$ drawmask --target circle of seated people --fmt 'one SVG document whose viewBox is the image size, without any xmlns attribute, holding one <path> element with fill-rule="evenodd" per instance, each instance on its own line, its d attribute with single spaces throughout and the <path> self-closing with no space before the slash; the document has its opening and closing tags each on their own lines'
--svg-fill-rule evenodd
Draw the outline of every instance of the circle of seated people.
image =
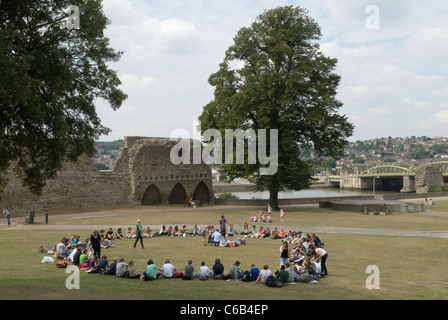
<svg viewBox="0 0 448 320">
<path fill-rule="evenodd" d="M 189 262 L 183 271 L 177 272 L 174 267 L 171 272 L 165 273 L 170 263 L 166 261 L 161 269 L 148 261 L 148 265 L 145 271 L 138 273 L 133 260 L 126 263 L 123 258 L 115 259 L 110 265 L 106 255 L 94 257 L 88 246 L 88 239 L 83 242 L 79 241 L 80 236 L 63 237 L 51 250 L 47 250 L 43 245 L 38 250 L 43 253 L 54 253 L 53 257 L 45 256 L 41 263 L 54 261 L 60 259 L 78 266 L 89 273 L 96 273 L 114 275 L 121 277 L 145 280 L 155 280 L 161 276 L 165 278 L 182 278 L 188 280 L 196 278 L 203 280 L 210 278 L 219 279 L 239 279 L 246 281 L 261 282 L 267 284 L 269 276 L 274 276 L 276 285 L 285 285 L 291 282 L 305 282 L 314 283 L 328 274 L 326 267 L 321 259 L 324 255 L 326 260 L 327 253 L 322 248 L 324 244 L 315 234 L 305 234 L 300 231 L 289 231 L 288 233 L 268 238 L 275 239 L 282 239 L 282 247 L 286 242 L 288 248 L 288 261 L 282 261 L 274 274 L 266 264 L 256 277 L 251 272 L 256 273 L 257 268 L 253 265 L 246 271 L 240 270 L 240 264 L 237 260 L 231 267 L 229 273 L 225 273 L 223 266 L 216 262 L 209 274 L 202 263 L 198 273 L 194 273 L 194 268 Z M 120 231 L 115 232 L 110 228 L 108 232 L 109 236 L 105 235 L 103 230 L 99 230 L 102 237 L 102 247 L 107 248 L 114 247 L 109 239 L 123 239 L 128 237 L 120 237 Z M 209 238 L 214 234 L 221 233 L 212 226 L 208 226 L 203 229 L 198 228 L 190 235 L 205 235 L 204 240 L 208 236 L 208 242 L 212 242 L 216 245 L 215 237 Z M 243 239 L 232 245 L 228 241 L 221 238 L 218 245 L 231 247 L 242 244 Z M 250 236 L 261 239 L 260 232 L 256 233 L 243 231 L 239 235 Z M 239 236 L 234 230 L 231 236 Z M 215 265 L 219 266 L 218 271 L 215 270 Z M 111 238 L 112 233 L 115 237 Z"/>
</svg>

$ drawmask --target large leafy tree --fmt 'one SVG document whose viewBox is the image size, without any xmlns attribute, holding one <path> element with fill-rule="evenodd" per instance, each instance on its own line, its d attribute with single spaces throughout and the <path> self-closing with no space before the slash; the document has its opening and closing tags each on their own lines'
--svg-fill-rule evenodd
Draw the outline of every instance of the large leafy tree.
<svg viewBox="0 0 448 320">
<path fill-rule="evenodd" d="M 54 177 L 65 161 L 75 161 L 81 154 L 92 155 L 94 151 L 94 142 L 100 135 L 109 133 L 109 129 L 102 125 L 95 109 L 95 100 L 101 98 L 108 102 L 114 110 L 119 108 L 127 96 L 118 88 L 120 81 L 115 71 L 110 69 L 108 63 L 117 61 L 122 53 L 116 51 L 109 46 L 109 39 L 104 36 L 104 30 L 110 22 L 103 13 L 101 0 L 1 0 L 0 5 L 0 174 L 0 193 L 6 182 L 6 170 L 11 166 L 33 193 L 39 194 L 44 186 L 47 179 Z"/>
<path fill-rule="evenodd" d="M 353 131 L 353 125 L 337 110 L 343 105 L 336 98 L 340 77 L 334 72 L 337 61 L 322 54 L 317 43 L 321 36 L 320 26 L 308 15 L 306 10 L 300 7 L 287 6 L 265 11 L 250 26 L 240 29 L 234 39 L 234 44 L 229 47 L 218 71 L 209 77 L 209 83 L 215 87 L 214 99 L 205 106 L 199 118 L 202 132 L 211 128 L 219 129 L 223 135 L 226 129 L 240 130 L 278 129 L 278 168 L 274 175 L 260 175 L 259 168 L 265 166 L 259 162 L 250 165 L 248 160 L 243 164 L 223 164 L 231 179 L 242 177 L 248 178 L 254 182 L 257 190 L 269 190 L 271 206 L 278 209 L 278 193 L 285 190 L 300 190 L 310 187 L 312 175 L 312 164 L 308 161 L 303 160 L 303 153 L 312 149 L 316 156 L 337 157 L 342 151 Z M 266 150 L 270 150 L 269 137 Z M 246 158 L 248 152 L 246 143 Z"/>
</svg>

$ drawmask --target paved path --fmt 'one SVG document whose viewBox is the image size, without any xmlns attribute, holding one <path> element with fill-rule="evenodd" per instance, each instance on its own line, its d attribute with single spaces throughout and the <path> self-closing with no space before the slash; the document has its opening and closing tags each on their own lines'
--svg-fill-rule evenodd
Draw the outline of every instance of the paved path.
<svg viewBox="0 0 448 320">
<path fill-rule="evenodd" d="M 330 227 L 295 225 L 287 226 L 292 230 L 305 230 L 310 233 L 330 233 L 376 235 L 393 236 L 408 236 L 417 237 L 448 238 L 448 230 L 427 231 L 392 229 L 364 228 Z M 107 230 L 110 226 L 115 230 L 120 226 L 124 231 L 129 227 L 134 227 L 134 224 L 130 225 L 68 225 L 24 224 L 24 217 L 11 218 L 12 226 L 7 228 L 6 221 L 4 218 L 0 221 L 0 231 L 5 230 L 77 230 L 85 230 L 102 229 Z M 52 221 L 59 220 L 67 220 L 84 219 L 98 217 L 107 217 L 125 215 L 130 213 L 134 214 L 138 211 L 131 209 L 118 210 L 111 212 L 93 212 L 77 214 L 73 214 L 55 215 L 50 217 Z M 448 218 L 448 213 L 427 210 L 423 212 L 411 213 L 418 215 L 428 215 Z M 211 209 L 224 211 L 239 208 L 246 208 L 248 207 L 228 206 L 215 206 Z M 145 214 L 152 212 L 166 211 L 166 208 L 154 208 L 145 210 Z M 191 210 L 191 208 L 174 208 L 169 211 L 186 211 Z M 162 225 L 150 225 L 155 233 Z M 44 218 L 40 216 L 34 221 L 44 222 Z M 285 228 L 283 226 L 273 225 L 269 224 L 269 227 Z M 308 205 L 302 205 L 302 206 L 315 208 L 319 205 Z M 194 209 L 197 210 L 210 210 L 210 207 Z M 187 225 L 190 230 L 194 225 Z M 251 207 L 251 210 L 255 209 Z"/>
</svg>

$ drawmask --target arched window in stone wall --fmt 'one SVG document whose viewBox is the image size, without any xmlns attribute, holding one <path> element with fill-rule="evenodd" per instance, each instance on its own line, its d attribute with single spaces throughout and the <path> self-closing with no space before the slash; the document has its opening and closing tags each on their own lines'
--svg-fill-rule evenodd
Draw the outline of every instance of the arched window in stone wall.
<svg viewBox="0 0 448 320">
<path fill-rule="evenodd" d="M 172 204 L 186 204 L 187 202 L 187 198 L 185 188 L 179 183 L 177 183 L 173 188 L 170 194 L 169 199 L 169 203 Z"/>
<path fill-rule="evenodd" d="M 194 192 L 193 197 L 194 200 L 198 200 L 202 203 L 210 203 L 210 193 L 208 188 L 204 182 L 202 180 L 197 186 Z"/>
<path fill-rule="evenodd" d="M 156 205 L 161 204 L 162 200 L 161 192 L 160 191 L 158 187 L 153 184 L 148 187 L 148 188 L 145 193 L 142 200 L 142 205 Z"/>
</svg>

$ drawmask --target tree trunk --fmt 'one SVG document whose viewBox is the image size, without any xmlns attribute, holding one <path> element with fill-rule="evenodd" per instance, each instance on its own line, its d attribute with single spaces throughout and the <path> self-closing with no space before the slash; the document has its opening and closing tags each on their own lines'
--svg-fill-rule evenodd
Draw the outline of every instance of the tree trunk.
<svg viewBox="0 0 448 320">
<path fill-rule="evenodd" d="M 270 190 L 269 191 L 270 204 L 273 210 L 279 211 L 280 209 L 278 203 L 278 191 Z"/>
</svg>

